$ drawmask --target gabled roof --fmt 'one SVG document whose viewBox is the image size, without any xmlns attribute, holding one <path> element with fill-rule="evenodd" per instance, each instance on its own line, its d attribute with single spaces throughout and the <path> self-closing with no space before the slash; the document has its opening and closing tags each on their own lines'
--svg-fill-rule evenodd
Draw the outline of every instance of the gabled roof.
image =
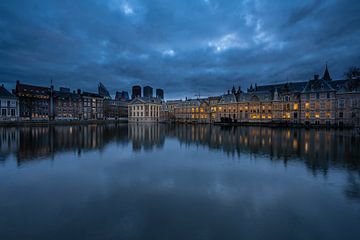
<svg viewBox="0 0 360 240">
<path fill-rule="evenodd" d="M 130 104 L 139 104 L 150 103 L 161 104 L 162 102 L 163 101 L 159 98 L 155 97 L 137 97 L 130 101 Z"/>
<path fill-rule="evenodd" d="M 276 88 L 278 92 L 278 93 L 293 92 L 301 92 L 304 88 L 306 86 L 307 82 L 291 82 L 289 83 L 285 83 L 269 85 L 257 86 L 257 90 L 254 92 L 265 91 L 269 91 L 274 92 Z"/>
<path fill-rule="evenodd" d="M 16 96 L 11 93 L 2 85 L 0 87 L 0 97 L 3 98 L 11 98 L 16 99 Z"/>
<path fill-rule="evenodd" d="M 221 98 L 219 102 L 220 104 L 235 103 L 237 102 L 235 94 L 231 93 L 229 94 L 225 94 L 221 96 Z"/>
<path fill-rule="evenodd" d="M 260 101 L 271 101 L 272 99 L 272 93 L 269 91 L 255 91 L 257 92 L 242 93 L 238 95 L 238 102 L 243 102 L 254 101 L 252 100 L 257 99 Z"/>
<path fill-rule="evenodd" d="M 310 92 L 318 92 L 331 91 L 335 91 L 335 90 L 328 82 L 323 79 L 321 79 L 316 77 L 312 80 L 309 80 L 303 91 L 303 93 Z"/>
</svg>

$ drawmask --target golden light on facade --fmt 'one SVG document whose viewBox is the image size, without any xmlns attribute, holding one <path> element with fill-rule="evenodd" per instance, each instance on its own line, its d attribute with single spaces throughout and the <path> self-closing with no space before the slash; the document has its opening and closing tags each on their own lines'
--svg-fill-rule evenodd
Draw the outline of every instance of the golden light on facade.
<svg viewBox="0 0 360 240">
<path fill-rule="evenodd" d="M 294 110 L 298 110 L 298 103 L 294 103 L 294 107 L 293 105 Z"/>
</svg>

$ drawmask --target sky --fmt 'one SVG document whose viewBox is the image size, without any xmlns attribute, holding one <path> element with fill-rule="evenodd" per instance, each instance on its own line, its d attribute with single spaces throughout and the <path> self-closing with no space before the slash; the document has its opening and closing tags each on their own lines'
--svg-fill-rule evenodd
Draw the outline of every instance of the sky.
<svg viewBox="0 0 360 240">
<path fill-rule="evenodd" d="M 131 91 L 131 85 L 149 85 L 155 88 L 164 88 L 166 99 L 191 98 L 196 95 L 207 96 L 223 94 L 234 85 L 245 90 L 253 83 L 258 85 L 294 81 L 304 81 L 312 78 L 314 74 L 322 74 L 327 62 L 333 79 L 341 79 L 349 66 L 360 66 L 360 0 L 253 0 L 62 0 L 0 0 L 0 82 L 10 89 L 14 88 L 16 81 L 46 86 L 53 82 L 55 89 L 62 86 L 96 92 L 98 83 L 102 82 L 108 89 L 112 95 L 121 90 Z"/>
</svg>

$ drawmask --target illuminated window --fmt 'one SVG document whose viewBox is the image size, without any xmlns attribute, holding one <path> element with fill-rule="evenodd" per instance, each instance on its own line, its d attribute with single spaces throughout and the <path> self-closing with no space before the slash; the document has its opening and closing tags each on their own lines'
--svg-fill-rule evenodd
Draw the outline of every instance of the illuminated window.
<svg viewBox="0 0 360 240">
<path fill-rule="evenodd" d="M 310 106 L 309 102 L 306 102 L 305 105 L 305 109 L 309 109 L 310 107 Z"/>
<path fill-rule="evenodd" d="M 331 116 L 330 112 L 327 112 L 326 115 L 327 118 L 330 118 Z"/>
<path fill-rule="evenodd" d="M 293 107 L 294 110 L 298 110 L 298 103 L 295 103 Z"/>
<path fill-rule="evenodd" d="M 310 118 L 310 113 L 308 111 L 306 114 L 305 112 L 305 117 L 308 118 Z"/>
<path fill-rule="evenodd" d="M 191 108 L 191 112 L 194 112 L 194 108 Z"/>
<path fill-rule="evenodd" d="M 320 118 L 320 114 L 319 113 L 315 113 L 315 118 Z"/>
</svg>

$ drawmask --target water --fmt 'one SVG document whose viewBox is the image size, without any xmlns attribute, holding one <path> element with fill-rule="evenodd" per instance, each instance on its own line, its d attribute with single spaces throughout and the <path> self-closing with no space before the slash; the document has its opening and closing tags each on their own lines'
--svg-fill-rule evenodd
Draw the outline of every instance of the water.
<svg viewBox="0 0 360 240">
<path fill-rule="evenodd" d="M 37 239 L 193 239 L 360 239 L 360 137 L 351 131 L 288 129 L 278 129 L 254 127 L 232 128 L 223 128 L 205 125 L 194 126 L 178 125 L 119 125 L 0 128 L 0 240 Z"/>
</svg>

